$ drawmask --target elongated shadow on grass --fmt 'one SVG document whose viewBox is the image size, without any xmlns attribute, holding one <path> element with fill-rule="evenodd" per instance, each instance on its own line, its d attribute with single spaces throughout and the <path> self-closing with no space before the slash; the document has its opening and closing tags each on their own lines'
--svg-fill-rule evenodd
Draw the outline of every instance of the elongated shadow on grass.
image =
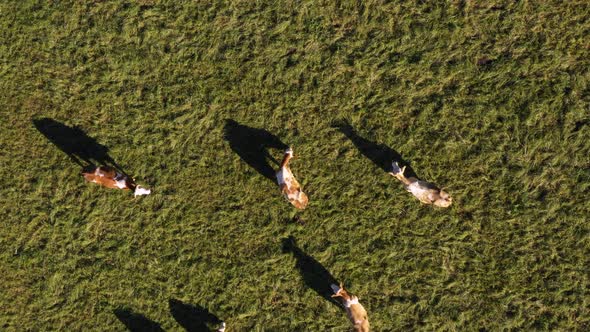
<svg viewBox="0 0 590 332">
<path fill-rule="evenodd" d="M 412 176 L 416 176 L 416 174 L 407 161 L 403 159 L 399 153 L 386 145 L 377 143 L 360 136 L 348 122 L 344 120 L 333 122 L 332 126 L 336 128 L 352 141 L 353 143 L 360 152 L 385 172 L 390 172 L 392 169 L 392 162 L 397 161 L 400 167 L 406 166 L 405 175 L 409 177 Z"/>
<path fill-rule="evenodd" d="M 240 124 L 233 120 L 227 118 L 224 129 L 224 137 L 229 143 L 232 150 L 238 154 L 238 156 L 259 173 L 273 182 L 276 182 L 275 175 L 276 169 L 271 166 L 269 162 L 272 162 L 277 165 L 280 163 L 272 157 L 267 149 L 273 148 L 283 150 L 289 147 L 276 136 L 263 129 L 259 129 L 250 127 Z"/>
<path fill-rule="evenodd" d="M 82 130 L 78 127 L 71 127 L 50 118 L 42 118 L 40 119 L 34 119 L 33 123 L 36 128 L 40 132 L 57 147 L 71 158 L 76 163 L 84 168 L 94 165 L 109 165 L 114 167 L 122 173 L 127 175 L 125 171 L 120 167 L 108 153 L 108 148 L 100 143 L 95 139 L 89 136 Z"/>
<path fill-rule="evenodd" d="M 218 317 L 211 313 L 205 308 L 198 305 L 185 304 L 179 300 L 171 299 L 169 301 L 170 312 L 177 322 L 188 332 L 203 332 L 216 331 L 219 326 L 222 322 Z"/>
<path fill-rule="evenodd" d="M 153 321 L 138 313 L 134 313 L 127 309 L 117 309 L 113 312 L 119 320 L 126 326 L 129 331 L 134 332 L 162 332 L 164 331 L 159 324 Z"/>
<path fill-rule="evenodd" d="M 322 266 L 323 265 L 297 247 L 294 237 L 290 237 L 282 239 L 282 249 L 283 253 L 291 252 L 296 259 L 296 267 L 299 271 L 306 285 L 328 301 L 336 305 L 341 308 L 341 304 L 337 300 L 332 297 L 334 293 L 331 287 L 332 284 L 339 285 L 338 281 L 333 277 L 327 269 Z"/>
</svg>

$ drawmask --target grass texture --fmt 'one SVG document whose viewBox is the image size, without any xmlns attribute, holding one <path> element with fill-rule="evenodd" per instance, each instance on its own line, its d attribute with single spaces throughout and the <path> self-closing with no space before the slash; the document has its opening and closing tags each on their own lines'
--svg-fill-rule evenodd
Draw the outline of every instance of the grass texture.
<svg viewBox="0 0 590 332">
<path fill-rule="evenodd" d="M 590 187 L 590 7 L 586 0 L 558 1 L 254 1 L 25 1 L 0 2 L 0 329 L 6 331 L 112 331 L 135 330 L 196 331 L 226 320 L 229 331 L 347 331 L 351 328 L 343 309 L 328 297 L 327 282 L 340 281 L 365 304 L 374 331 L 441 330 L 445 331 L 552 330 L 590 330 L 590 203 L 586 200 Z M 47 136 L 34 124 L 50 120 L 77 134 L 72 142 L 93 144 L 154 193 L 134 199 L 130 193 L 102 188 L 82 181 L 79 165 L 66 154 L 55 136 Z M 384 171 L 391 157 L 399 158 L 423 179 L 445 187 L 455 199 L 448 210 L 420 204 Z M 287 144 L 296 151 L 291 167 L 311 199 L 304 212 L 294 211 L 267 175 Z M 96 148 L 86 152 L 96 159 Z"/>
</svg>

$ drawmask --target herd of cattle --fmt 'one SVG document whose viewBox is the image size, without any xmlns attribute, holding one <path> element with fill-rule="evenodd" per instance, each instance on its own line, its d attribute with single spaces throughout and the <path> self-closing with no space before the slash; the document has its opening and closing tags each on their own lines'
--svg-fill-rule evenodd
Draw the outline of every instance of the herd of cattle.
<svg viewBox="0 0 590 332">
<path fill-rule="evenodd" d="M 448 193 L 431 183 L 419 180 L 414 177 L 407 178 L 404 174 L 406 166 L 401 168 L 394 160 L 390 174 L 403 183 L 404 187 L 423 203 L 443 207 L 451 206 L 452 199 Z M 135 196 L 142 195 L 149 195 L 151 191 L 136 184 L 134 180 L 125 175 L 118 172 L 111 166 L 100 166 L 82 173 L 86 180 L 110 188 L 132 190 Z M 301 186 L 294 176 L 289 166 L 289 162 L 293 157 L 293 149 L 288 147 L 279 168 L 276 173 L 277 181 L 281 191 L 290 203 L 298 209 L 305 209 L 308 204 L 308 197 L 303 191 Z M 358 297 L 351 294 L 341 285 L 331 285 L 334 293 L 333 297 L 340 299 L 355 330 L 359 332 L 369 332 L 369 324 L 367 312 L 359 302 Z M 226 330 L 224 321 L 218 331 L 222 332 Z"/>
<path fill-rule="evenodd" d="M 134 196 L 149 195 L 151 190 L 138 185 L 135 180 L 126 174 L 107 153 L 107 148 L 88 136 L 78 127 L 70 127 L 48 118 L 33 120 L 35 127 L 77 163 L 83 167 L 82 174 L 85 180 L 109 188 L 133 191 Z M 386 163 L 391 162 L 388 174 L 401 181 L 405 188 L 423 203 L 430 204 L 440 207 L 449 207 L 453 201 L 448 193 L 435 185 L 411 176 L 407 178 L 404 174 L 407 166 L 400 167 L 397 161 L 390 159 L 400 159 L 392 152 L 384 154 L 391 158 L 387 160 L 378 160 L 382 168 L 387 171 L 388 167 Z M 280 140 L 264 130 L 254 129 L 243 126 L 232 120 L 227 121 L 229 136 L 233 137 L 229 144 L 251 166 L 260 165 L 260 161 L 250 153 L 242 153 L 247 146 L 258 146 L 287 147 Z M 260 167 L 259 172 L 267 177 L 272 179 L 273 172 L 281 192 L 290 203 L 297 209 L 305 209 L 309 201 L 300 184 L 296 179 L 291 170 L 289 164 L 294 155 L 293 149 L 289 147 L 284 151 L 284 155 L 279 167 L 276 171 L 266 164 Z M 367 312 L 359 302 L 358 297 L 350 294 L 341 283 L 336 285 L 337 280 L 332 280 L 330 285 L 333 298 L 339 299 L 356 331 L 363 332 L 369 331 L 369 324 Z M 357 135 L 349 125 L 345 123 L 339 127 L 358 147 L 372 146 L 368 141 Z M 217 330 L 221 332 L 225 331 L 225 322 Z M 381 146 L 377 148 L 373 146 L 372 150 L 383 150 Z"/>
</svg>

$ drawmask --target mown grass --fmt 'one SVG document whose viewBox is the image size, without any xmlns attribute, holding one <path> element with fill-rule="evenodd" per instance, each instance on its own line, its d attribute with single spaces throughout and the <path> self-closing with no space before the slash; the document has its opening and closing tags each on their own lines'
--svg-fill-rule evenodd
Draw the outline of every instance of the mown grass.
<svg viewBox="0 0 590 332">
<path fill-rule="evenodd" d="M 318 277 L 331 276 L 361 298 L 374 330 L 588 330 L 590 326 L 590 250 L 588 189 L 590 181 L 590 43 L 590 8 L 585 1 L 452 1 L 441 3 L 418 1 L 186 1 L 164 2 L 146 0 L 137 2 L 99 1 L 76 2 L 24 1 L 0 3 L 0 220 L 0 328 L 7 331 L 86 330 L 124 330 L 126 319 L 171 331 L 188 327 L 173 314 L 172 303 L 204 308 L 227 323 L 233 331 L 344 331 L 350 328 L 344 312 L 313 289 Z M 135 199 L 128 193 L 108 190 L 82 182 L 77 165 L 35 129 L 32 120 L 46 117 L 82 130 L 109 149 L 109 154 L 141 183 L 153 188 L 153 195 Z M 227 120 L 267 131 L 296 150 L 292 168 L 311 198 L 308 210 L 296 213 L 280 195 L 277 186 L 244 162 L 225 139 Z M 446 187 L 455 198 L 450 210 L 421 205 L 334 126 L 347 120 L 361 138 L 394 150 L 423 178 Z M 285 250 L 284 243 L 291 236 L 298 250 Z M 310 265 L 324 271 L 316 275 L 308 273 Z M 282 151 L 272 148 L 269 153 L 279 159 Z"/>
</svg>

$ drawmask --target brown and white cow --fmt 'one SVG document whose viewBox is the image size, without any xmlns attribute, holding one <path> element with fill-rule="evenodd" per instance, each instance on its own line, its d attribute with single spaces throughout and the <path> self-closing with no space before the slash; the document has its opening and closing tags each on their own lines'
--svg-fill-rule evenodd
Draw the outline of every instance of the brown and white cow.
<svg viewBox="0 0 590 332">
<path fill-rule="evenodd" d="M 285 152 L 284 157 L 282 161 L 279 169 L 276 173 L 276 177 L 281 190 L 284 195 L 289 201 L 294 206 L 299 209 L 305 209 L 308 203 L 308 199 L 307 195 L 303 192 L 300 185 L 293 175 L 288 165 L 290 160 L 293 158 L 293 148 L 288 148 Z"/>
<path fill-rule="evenodd" d="M 134 191 L 134 196 L 145 195 L 149 195 L 152 191 L 135 184 L 134 180 L 123 174 L 117 172 L 113 167 L 107 166 L 100 166 L 88 171 L 83 171 L 82 174 L 86 181 L 92 182 L 108 188 L 128 190 Z"/>
<path fill-rule="evenodd" d="M 441 207 L 447 207 L 451 205 L 452 199 L 448 193 L 431 183 L 412 177 L 407 178 L 404 174 L 406 167 L 400 168 L 397 162 L 392 162 L 392 171 L 388 173 L 395 177 L 404 184 L 405 189 L 410 192 L 423 203 L 430 204 Z"/>
<path fill-rule="evenodd" d="M 343 283 L 340 283 L 340 287 L 332 283 L 331 287 L 335 294 L 331 296 L 340 299 L 346 310 L 348 316 L 354 327 L 354 332 L 369 332 L 370 328 L 367 313 L 363 306 L 359 302 L 359 298 L 348 293 L 348 291 L 343 287 Z"/>
</svg>

